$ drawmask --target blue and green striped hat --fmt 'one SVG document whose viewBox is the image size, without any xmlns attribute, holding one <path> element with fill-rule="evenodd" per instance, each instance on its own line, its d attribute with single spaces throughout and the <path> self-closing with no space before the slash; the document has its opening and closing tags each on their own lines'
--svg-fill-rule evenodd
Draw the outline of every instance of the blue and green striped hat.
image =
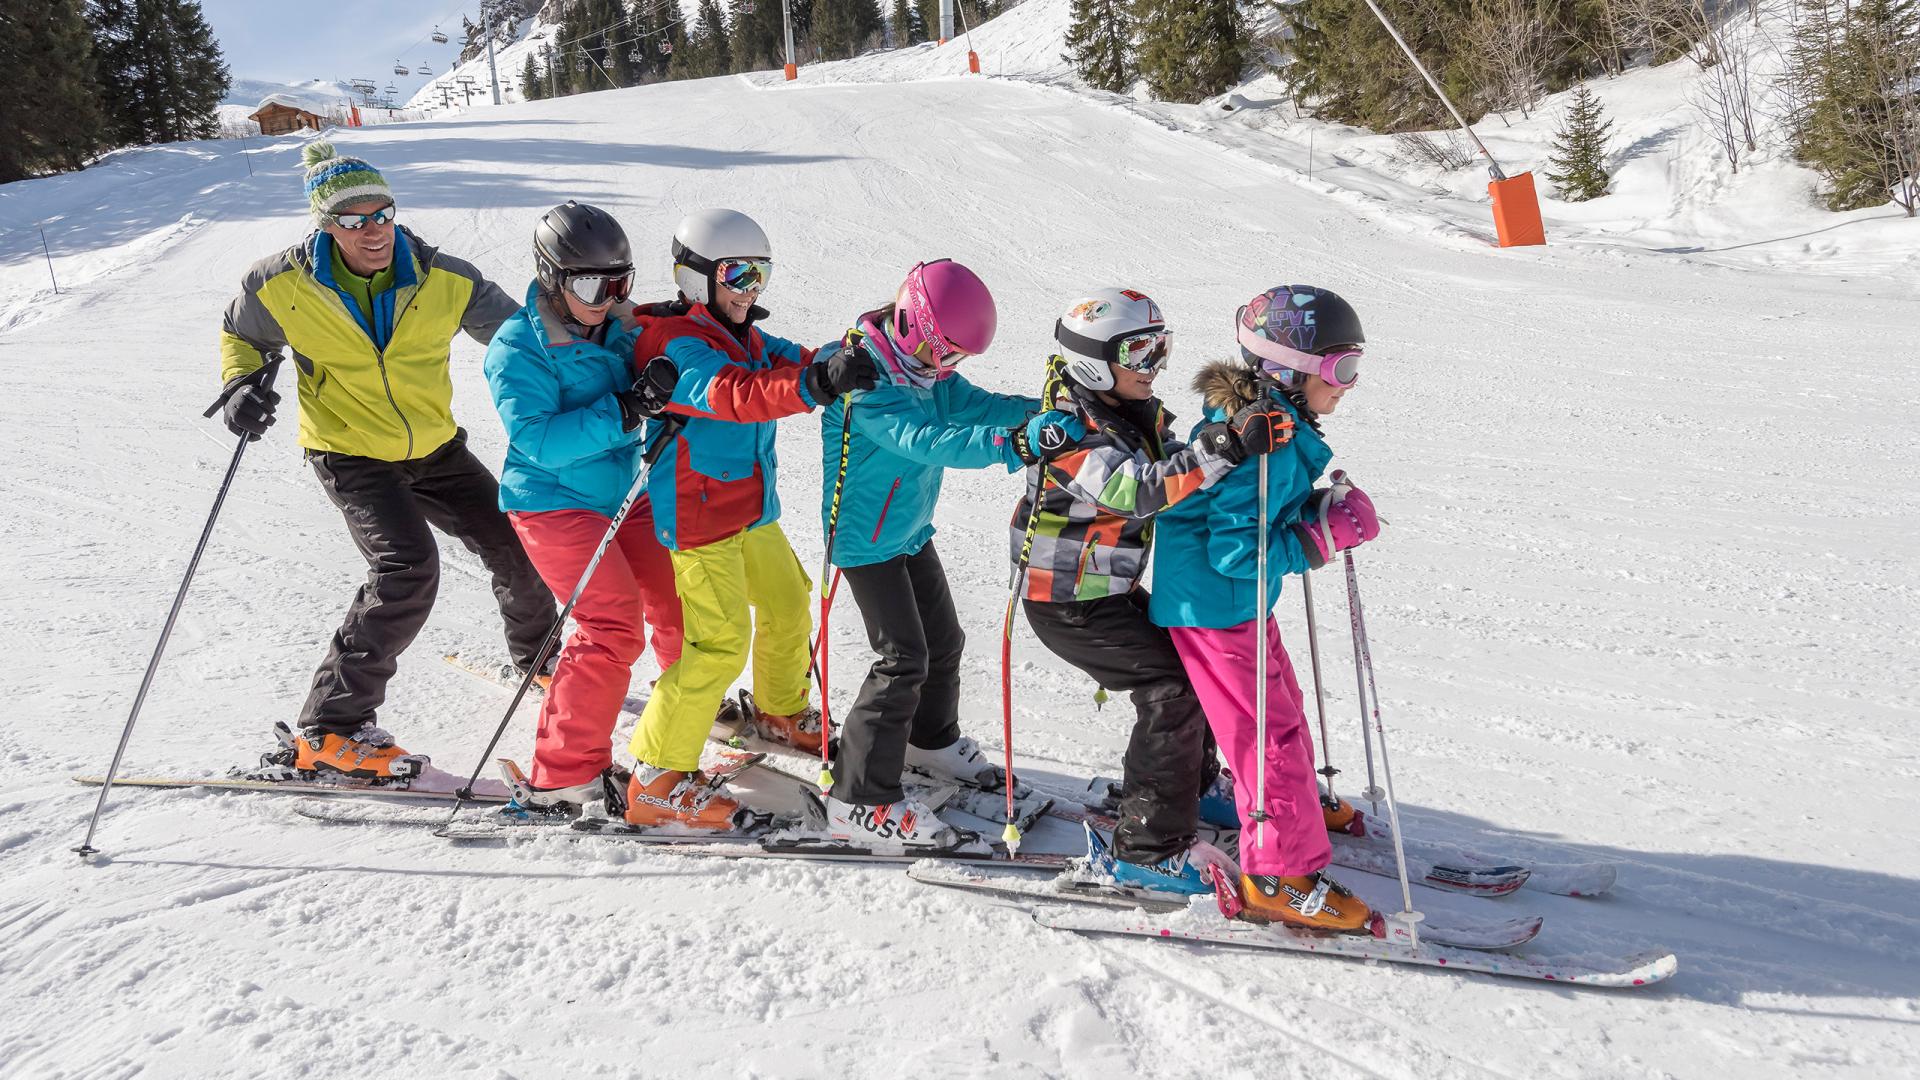
<svg viewBox="0 0 1920 1080">
<path fill-rule="evenodd" d="M 317 141 L 307 145 L 302 152 L 302 160 L 305 165 L 305 191 L 309 199 L 311 212 L 317 223 L 345 206 L 373 199 L 393 200 L 391 189 L 379 171 L 361 158 L 338 155 L 331 142 Z"/>
</svg>

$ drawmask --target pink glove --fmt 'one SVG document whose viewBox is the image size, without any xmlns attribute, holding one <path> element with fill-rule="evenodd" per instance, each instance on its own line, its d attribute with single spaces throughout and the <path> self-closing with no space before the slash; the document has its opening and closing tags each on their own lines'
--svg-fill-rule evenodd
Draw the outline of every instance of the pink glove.
<svg viewBox="0 0 1920 1080">
<path fill-rule="evenodd" d="M 1351 485 L 1338 483 L 1320 496 L 1317 516 L 1294 526 L 1312 568 L 1320 568 L 1335 554 L 1376 538 L 1380 531 L 1380 521 L 1370 498 L 1361 490 Z"/>
</svg>

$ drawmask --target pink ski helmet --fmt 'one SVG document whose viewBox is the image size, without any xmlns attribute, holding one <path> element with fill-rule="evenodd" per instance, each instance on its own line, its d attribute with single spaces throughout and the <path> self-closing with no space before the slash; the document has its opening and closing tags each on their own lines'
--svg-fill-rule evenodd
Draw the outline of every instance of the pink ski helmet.
<svg viewBox="0 0 1920 1080">
<path fill-rule="evenodd" d="M 988 287 L 970 269 L 948 258 L 915 265 L 908 273 L 897 294 L 895 311 L 890 328 L 895 345 L 924 363 L 941 371 L 952 370 L 963 356 L 982 353 L 991 345 L 997 325 L 996 307 Z"/>
</svg>

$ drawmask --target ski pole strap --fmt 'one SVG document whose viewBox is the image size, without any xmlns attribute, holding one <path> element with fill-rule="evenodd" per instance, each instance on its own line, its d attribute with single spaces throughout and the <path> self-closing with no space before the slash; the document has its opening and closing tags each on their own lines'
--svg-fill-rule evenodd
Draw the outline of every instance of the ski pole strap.
<svg viewBox="0 0 1920 1080">
<path fill-rule="evenodd" d="M 230 399 L 244 388 L 257 387 L 264 391 L 269 390 L 277 373 L 278 368 L 284 359 L 284 354 L 275 351 L 265 362 L 261 368 L 229 381 L 216 399 L 203 413 L 203 418 L 211 418 L 225 406 Z"/>
</svg>

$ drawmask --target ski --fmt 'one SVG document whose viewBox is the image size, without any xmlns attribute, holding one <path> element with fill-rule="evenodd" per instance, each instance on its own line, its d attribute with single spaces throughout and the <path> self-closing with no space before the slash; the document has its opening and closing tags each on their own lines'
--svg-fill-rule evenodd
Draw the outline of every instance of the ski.
<svg viewBox="0 0 1920 1080">
<path fill-rule="evenodd" d="M 1076 859 L 1054 877 L 1039 876 L 1022 868 L 980 867 L 930 861 L 909 868 L 909 876 L 918 881 L 943 887 L 1001 895 L 1030 901 L 1084 904 L 1168 913 L 1187 911 L 1191 907 L 1218 910 L 1211 895 L 1197 897 L 1123 886 L 1088 868 L 1083 859 Z M 1511 949 L 1524 944 L 1536 937 L 1545 923 L 1541 917 L 1532 915 L 1506 919 L 1478 920 L 1449 915 L 1424 919 L 1420 931 L 1420 939 L 1453 948 L 1477 950 Z"/>
<path fill-rule="evenodd" d="M 1450 892 L 1489 897 L 1506 896 L 1522 888 L 1568 896 L 1592 897 L 1611 891 L 1617 874 L 1613 863 L 1541 863 L 1504 858 L 1444 842 L 1409 838 L 1404 841 L 1410 879 Z M 1385 818 L 1365 817 L 1366 834 L 1330 833 L 1333 865 L 1397 877 L 1393 840 Z M 1062 793 L 1053 816 L 1092 823 L 1111 830 L 1116 820 L 1109 811 L 1110 793 L 1120 782 L 1110 777 L 1095 777 L 1079 789 Z M 1210 835 L 1203 830 L 1203 838 L 1226 850 L 1233 850 L 1239 830 L 1215 828 Z"/>
<path fill-rule="evenodd" d="M 1111 912 L 1069 907 L 1037 910 L 1032 917 L 1041 926 L 1087 934 L 1127 935 L 1267 950 L 1310 953 L 1604 988 L 1627 988 L 1656 984 L 1674 975 L 1678 960 L 1671 952 L 1656 950 L 1618 957 L 1523 955 L 1464 948 L 1440 943 L 1427 927 L 1422 929 L 1418 949 L 1369 936 L 1320 934 L 1223 918 L 1211 904 L 1202 901 L 1177 914 L 1159 915 L 1147 912 Z"/>
<path fill-rule="evenodd" d="M 430 767 L 421 776 L 402 782 L 384 783 L 358 778 L 305 778 L 269 779 L 244 775 L 248 770 L 237 769 L 225 776 L 180 777 L 172 776 L 124 776 L 115 778 L 114 787 L 189 788 L 330 797 L 358 797 L 392 800 L 452 803 L 462 778 Z M 498 782 L 484 782 L 475 786 L 470 802 L 503 803 L 511 796 L 506 786 Z M 80 775 L 73 778 L 76 783 L 97 787 L 105 782 L 101 776 Z"/>
<path fill-rule="evenodd" d="M 391 806 L 372 807 L 335 805 L 328 801 L 295 806 L 295 813 L 313 820 L 342 824 L 384 824 L 402 826 L 442 826 L 447 823 L 445 814 Z M 767 755 L 723 748 L 703 762 L 702 771 L 722 782 L 728 781 L 760 765 Z M 525 777 L 517 762 L 502 757 L 497 761 L 510 797 L 518 784 L 525 784 Z M 515 828 L 566 825 L 573 819 L 563 815 L 534 815 L 511 825 Z"/>
</svg>

